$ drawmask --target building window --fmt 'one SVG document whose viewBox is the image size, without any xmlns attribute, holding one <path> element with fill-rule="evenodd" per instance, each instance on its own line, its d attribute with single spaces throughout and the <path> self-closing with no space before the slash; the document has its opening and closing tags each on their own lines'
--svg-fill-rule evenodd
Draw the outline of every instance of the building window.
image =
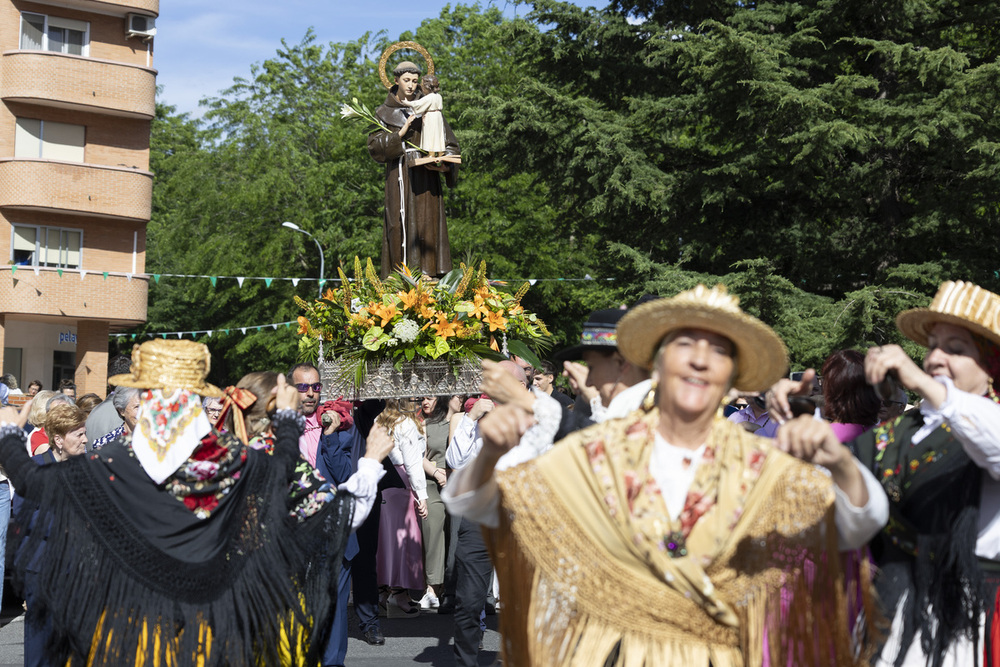
<svg viewBox="0 0 1000 667">
<path fill-rule="evenodd" d="M 84 159 L 85 137 L 85 126 L 52 122 L 26 118 L 17 118 L 15 134 L 15 158 L 41 158 L 83 163 Z"/>
<path fill-rule="evenodd" d="M 89 23 L 75 20 L 27 12 L 22 12 L 21 19 L 20 50 L 44 50 L 82 56 L 89 56 Z"/>
<path fill-rule="evenodd" d="M 10 261 L 18 265 L 73 269 L 79 268 L 81 264 L 82 231 L 77 229 L 22 225 L 14 224 L 12 228 L 11 254 Z"/>
</svg>

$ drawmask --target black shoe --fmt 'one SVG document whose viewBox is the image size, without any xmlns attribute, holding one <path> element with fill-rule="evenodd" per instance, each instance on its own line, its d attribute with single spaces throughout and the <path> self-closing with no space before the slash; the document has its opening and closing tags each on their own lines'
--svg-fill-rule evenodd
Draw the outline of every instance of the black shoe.
<svg viewBox="0 0 1000 667">
<path fill-rule="evenodd" d="M 437 611 L 439 614 L 443 614 L 448 615 L 453 614 L 455 610 L 455 602 L 453 597 L 444 597 L 440 599 L 440 604 Z"/>
<path fill-rule="evenodd" d="M 385 644 L 385 638 L 380 628 L 378 627 L 371 627 L 365 630 L 363 638 L 369 644 L 379 646 Z"/>
</svg>

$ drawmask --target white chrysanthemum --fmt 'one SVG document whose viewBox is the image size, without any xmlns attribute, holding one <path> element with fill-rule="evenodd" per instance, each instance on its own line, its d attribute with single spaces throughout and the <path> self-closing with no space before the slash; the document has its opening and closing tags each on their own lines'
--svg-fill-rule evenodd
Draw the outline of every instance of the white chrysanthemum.
<svg viewBox="0 0 1000 667">
<path fill-rule="evenodd" d="M 415 322 L 409 319 L 403 319 L 395 325 L 393 331 L 395 338 L 404 343 L 410 343 L 417 339 L 420 331 L 419 325 Z"/>
<path fill-rule="evenodd" d="M 387 347 L 394 347 L 398 345 L 399 341 L 395 338 L 389 337 L 391 338 L 387 339 L 385 343 Z"/>
</svg>

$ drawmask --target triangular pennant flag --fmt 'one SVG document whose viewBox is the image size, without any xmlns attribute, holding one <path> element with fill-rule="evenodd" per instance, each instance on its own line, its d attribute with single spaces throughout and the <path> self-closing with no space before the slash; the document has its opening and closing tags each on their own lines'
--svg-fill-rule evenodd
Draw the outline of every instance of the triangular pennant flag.
<svg viewBox="0 0 1000 667">
<path fill-rule="evenodd" d="M 208 330 L 207 333 L 208 337 L 212 337 L 212 336 L 214 332 L 213 330 Z"/>
<path fill-rule="evenodd" d="M 274 330 L 277 330 L 278 326 L 276 323 L 271 325 Z"/>
<path fill-rule="evenodd" d="M 157 285 L 159 283 L 161 276 L 160 274 L 153 274 L 154 281 Z"/>
<path fill-rule="evenodd" d="M 176 335 L 177 338 L 180 339 L 182 338 L 182 332 L 177 332 Z"/>
<path fill-rule="evenodd" d="M 584 279 L 587 280 L 593 280 L 593 279 L 589 274 L 585 274 Z"/>
<path fill-rule="evenodd" d="M 217 276 L 210 276 L 210 281 L 213 288 L 216 287 L 217 283 Z"/>
<path fill-rule="evenodd" d="M 228 334 L 230 330 L 228 329 L 224 329 L 222 330 L 224 334 Z"/>
<path fill-rule="evenodd" d="M 537 279 L 533 279 L 533 278 L 528 280 L 529 284 L 533 286 L 537 283 Z"/>
<path fill-rule="evenodd" d="M 266 287 L 270 287 L 270 286 L 272 282 L 273 278 L 267 277 L 269 278 L 264 278 L 264 280 Z"/>
<path fill-rule="evenodd" d="M 238 284 L 241 289 L 245 279 L 244 277 L 237 277 Z"/>
<path fill-rule="evenodd" d="M 38 266 L 34 266 L 33 269 L 34 272 L 37 277 L 40 273 L 40 269 Z"/>
<path fill-rule="evenodd" d="M 109 274 L 109 272 L 105 271 L 103 273 L 103 278 L 106 280 L 108 278 Z"/>
<path fill-rule="evenodd" d="M 297 287 L 298 284 L 300 280 L 299 278 L 292 278 L 291 281 L 293 285 Z"/>
<path fill-rule="evenodd" d="M 161 334 L 161 336 L 164 340 L 165 339 L 167 338 L 167 335 L 167 334 L 165 333 Z"/>
<path fill-rule="evenodd" d="M 80 272 L 81 281 L 84 280 L 85 277 L 88 271 L 81 269 Z"/>
<path fill-rule="evenodd" d="M 290 328 L 291 326 L 291 322 L 285 322 L 284 324 L 285 328 Z"/>
<path fill-rule="evenodd" d="M 12 275 L 15 274 L 18 268 L 18 265 L 12 265 L 11 267 L 11 271 Z"/>
<path fill-rule="evenodd" d="M 240 328 L 241 333 L 245 335 L 246 333 L 246 327 L 241 327 L 243 328 Z"/>
<path fill-rule="evenodd" d="M 125 275 L 127 276 L 126 277 L 128 282 L 131 282 L 133 277 L 133 274 L 129 273 Z"/>
<path fill-rule="evenodd" d="M 63 276 L 63 271 L 60 267 L 60 269 L 57 269 L 57 273 L 60 278 Z"/>
<path fill-rule="evenodd" d="M 136 334 L 131 334 L 131 339 L 134 340 L 136 338 Z"/>
<path fill-rule="evenodd" d="M 319 282 L 319 286 L 321 290 L 325 285 L 327 281 L 325 280 L 327 279 L 320 279 Z"/>
</svg>

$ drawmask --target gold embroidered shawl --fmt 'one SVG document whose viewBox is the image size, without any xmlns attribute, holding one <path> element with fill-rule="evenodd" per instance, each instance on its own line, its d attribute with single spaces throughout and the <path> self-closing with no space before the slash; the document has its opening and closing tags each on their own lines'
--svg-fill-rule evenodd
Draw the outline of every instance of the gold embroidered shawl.
<svg viewBox="0 0 1000 667">
<path fill-rule="evenodd" d="M 680 518 L 672 522 L 648 464 L 659 413 L 655 409 L 588 428 L 565 439 L 543 457 L 497 474 L 502 500 L 500 526 L 485 535 L 498 573 L 504 609 L 501 619 L 503 661 L 506 666 L 665 665 L 740 667 L 747 665 L 855 665 L 833 515 L 834 491 L 828 474 L 775 450 L 769 443 L 718 416 Z M 869 581 L 861 585 L 868 603 Z"/>
</svg>

